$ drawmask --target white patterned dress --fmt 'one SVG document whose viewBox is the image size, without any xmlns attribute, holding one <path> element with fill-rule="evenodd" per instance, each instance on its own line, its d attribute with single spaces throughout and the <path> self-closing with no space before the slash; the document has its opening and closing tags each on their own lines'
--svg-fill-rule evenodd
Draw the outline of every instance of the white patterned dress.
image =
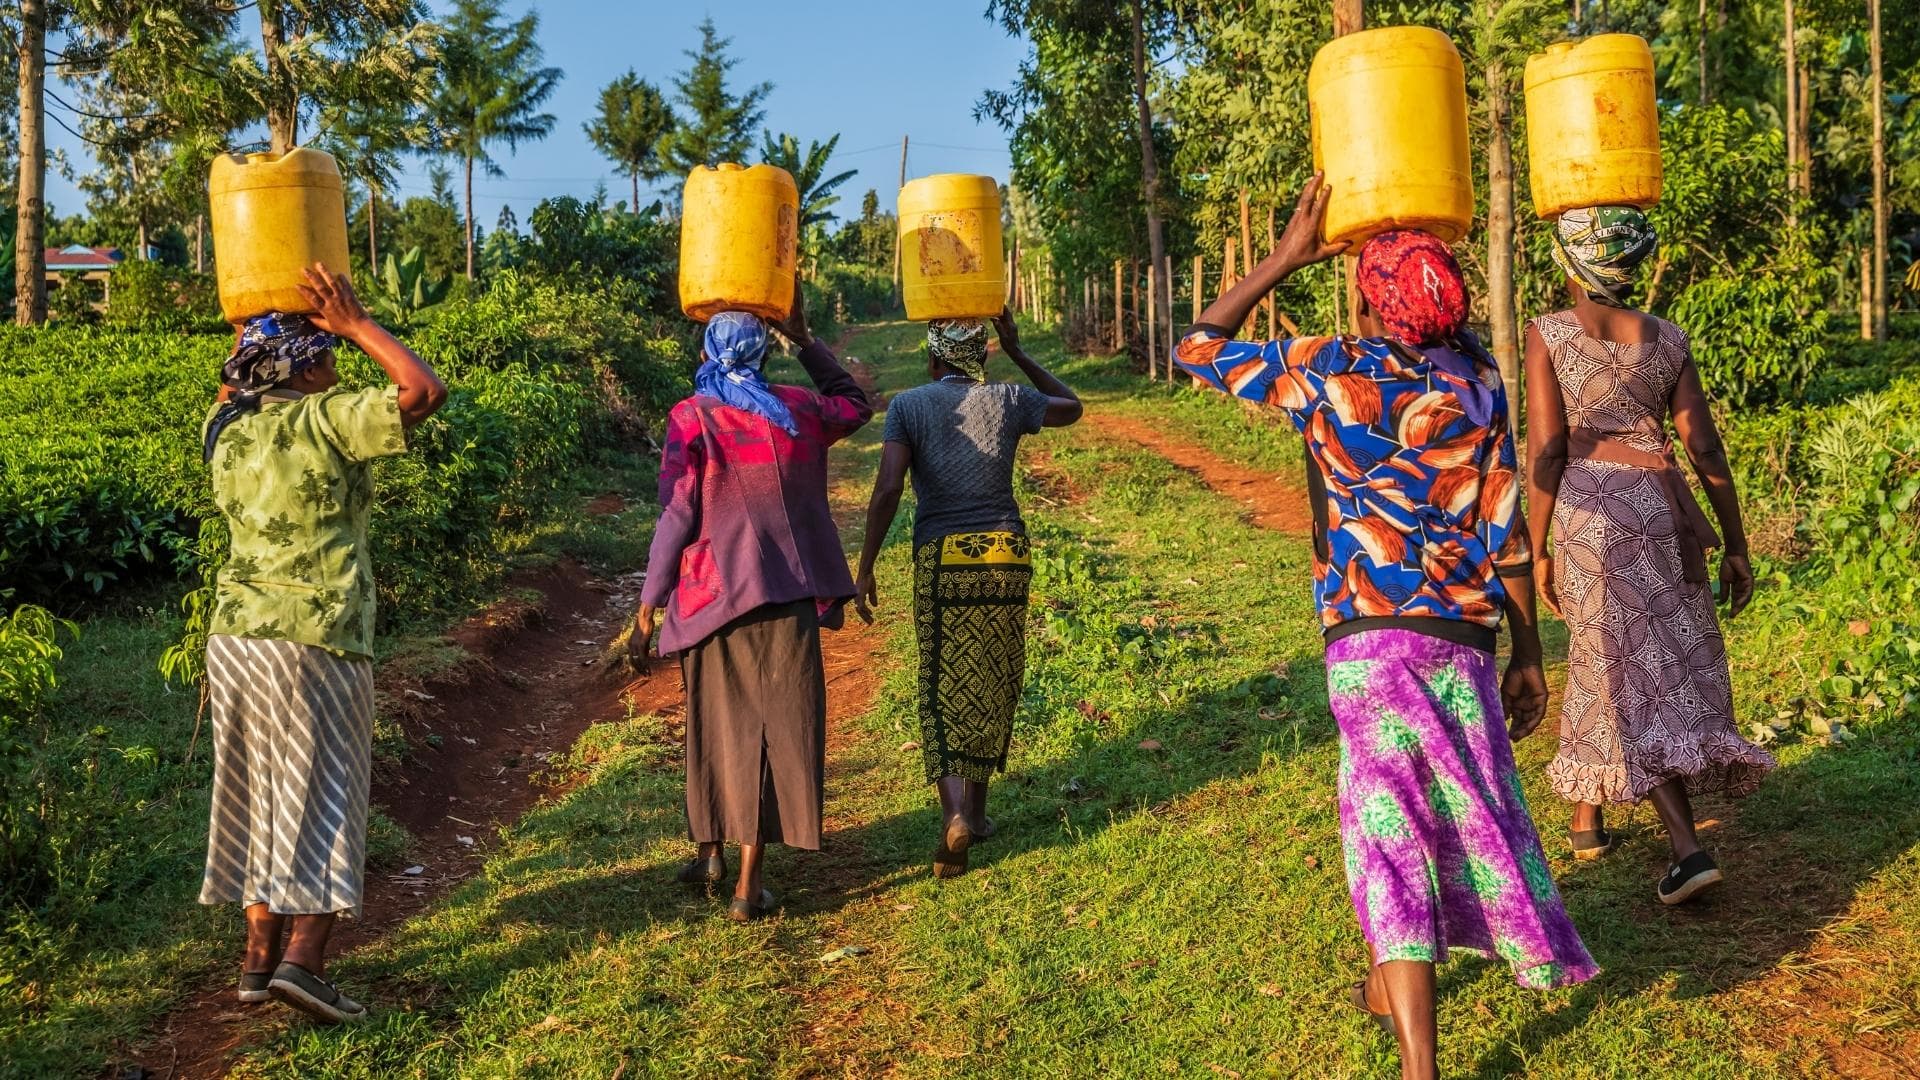
<svg viewBox="0 0 1920 1080">
<path fill-rule="evenodd" d="M 1734 723 L 1728 662 L 1709 584 L 1685 581 L 1673 510 L 1655 472 L 1631 465 L 1571 458 L 1559 484 L 1553 521 L 1557 589 L 1571 636 L 1558 751 L 1548 770 L 1555 793 L 1570 802 L 1635 802 L 1671 779 L 1683 779 L 1689 793 L 1748 794 L 1775 763 L 1769 754 L 1741 738 Z M 1673 392 L 1691 358 L 1685 332 L 1661 319 L 1655 342 L 1623 345 L 1589 336 L 1571 312 L 1559 312 L 1532 323 L 1548 347 L 1569 429 L 1586 428 L 1657 455 L 1669 446 L 1666 430 Z"/>
</svg>

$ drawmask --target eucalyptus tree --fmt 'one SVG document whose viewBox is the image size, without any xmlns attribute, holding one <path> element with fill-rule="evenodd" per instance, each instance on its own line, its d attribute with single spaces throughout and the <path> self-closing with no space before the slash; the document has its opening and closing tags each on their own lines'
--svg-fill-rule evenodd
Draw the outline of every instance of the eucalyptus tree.
<svg viewBox="0 0 1920 1080">
<path fill-rule="evenodd" d="M 209 6 L 225 13 L 237 30 L 242 14 L 251 8 L 258 21 L 259 48 L 234 54 L 226 78 L 253 102 L 265 121 L 272 151 L 285 152 L 299 143 L 302 120 L 351 102 L 419 101 L 424 98 L 433 77 L 437 29 L 423 0 L 214 0 Z"/>
<path fill-rule="evenodd" d="M 515 21 L 505 22 L 500 0 L 457 0 L 442 32 L 440 75 L 428 106 L 438 151 L 463 163 L 466 272 L 470 279 L 475 273 L 473 175 L 476 165 L 494 177 L 503 173 L 490 151 L 503 142 L 511 152 L 522 143 L 546 138 L 557 118 L 539 110 L 554 91 L 564 73 L 557 67 L 542 66 L 543 52 L 538 42 L 539 17 L 533 10 Z"/>
<path fill-rule="evenodd" d="M 770 131 L 763 134 L 762 161 L 786 170 L 793 178 L 798 189 L 801 228 L 827 222 L 835 217 L 830 208 L 840 202 L 835 190 L 856 174 L 858 170 L 846 170 L 830 177 L 826 176 L 827 166 L 840 138 L 837 133 L 824 143 L 810 142 L 805 152 L 801 151 L 797 137 L 790 134 L 775 135 Z"/>
<path fill-rule="evenodd" d="M 727 53 L 732 40 L 721 38 L 710 16 L 700 24 L 701 46 L 683 53 L 692 61 L 690 67 L 675 78 L 678 123 L 661 139 L 657 154 L 664 165 L 681 174 L 697 166 L 739 160 L 751 149 L 753 132 L 760 127 L 765 114 L 764 101 L 774 88 L 770 82 L 759 82 L 737 93 L 727 85 L 727 75 L 740 61 Z"/>
<path fill-rule="evenodd" d="M 640 205 L 639 187 L 642 180 L 653 181 L 667 174 L 658 152 L 662 138 L 676 126 L 677 117 L 659 89 L 630 70 L 601 89 L 596 117 L 582 126 L 593 146 L 627 173 L 632 183 L 632 211 L 638 212 Z"/>
</svg>

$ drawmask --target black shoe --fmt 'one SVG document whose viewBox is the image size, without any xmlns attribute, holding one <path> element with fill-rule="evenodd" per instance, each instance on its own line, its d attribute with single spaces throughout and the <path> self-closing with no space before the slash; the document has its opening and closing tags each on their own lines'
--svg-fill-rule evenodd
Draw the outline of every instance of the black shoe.
<svg viewBox="0 0 1920 1080">
<path fill-rule="evenodd" d="M 723 881 L 727 872 L 726 862 L 723 855 L 717 855 L 710 858 L 695 857 L 684 864 L 677 874 L 677 881 L 688 884 L 709 884 Z"/>
<path fill-rule="evenodd" d="M 366 1018 L 367 1008 L 342 994 L 333 984 L 295 964 L 283 962 L 276 968 L 269 985 L 271 996 L 319 1021 L 336 1024 L 357 1022 Z"/>
<path fill-rule="evenodd" d="M 1570 830 L 1568 835 L 1571 851 L 1575 858 L 1583 861 L 1597 859 L 1609 853 L 1617 844 L 1618 840 L 1616 836 L 1603 828 L 1592 830 Z"/>
<path fill-rule="evenodd" d="M 271 999 L 270 984 L 273 977 L 273 972 L 243 972 L 240 978 L 237 999 L 240 1003 L 249 1004 L 266 1002 Z"/>
<path fill-rule="evenodd" d="M 731 901 L 728 917 L 734 921 L 743 923 L 761 919 L 777 907 L 777 899 L 771 891 L 762 889 L 756 902 L 737 898 Z"/>
<path fill-rule="evenodd" d="M 1723 876 L 1712 857 L 1703 851 L 1698 851 L 1670 867 L 1657 886 L 1657 898 L 1665 905 L 1680 905 L 1722 882 Z"/>
</svg>

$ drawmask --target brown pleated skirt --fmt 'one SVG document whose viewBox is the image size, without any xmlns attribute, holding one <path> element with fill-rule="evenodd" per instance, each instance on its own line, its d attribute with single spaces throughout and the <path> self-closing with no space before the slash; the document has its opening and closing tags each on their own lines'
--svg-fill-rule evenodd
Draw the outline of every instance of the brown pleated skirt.
<svg viewBox="0 0 1920 1080">
<path fill-rule="evenodd" d="M 824 791 L 825 687 L 817 609 L 812 599 L 755 608 L 680 655 L 687 700 L 686 743 L 687 778 L 686 807 L 690 836 L 695 842 L 778 843 L 810 851 L 820 848 Z"/>
</svg>

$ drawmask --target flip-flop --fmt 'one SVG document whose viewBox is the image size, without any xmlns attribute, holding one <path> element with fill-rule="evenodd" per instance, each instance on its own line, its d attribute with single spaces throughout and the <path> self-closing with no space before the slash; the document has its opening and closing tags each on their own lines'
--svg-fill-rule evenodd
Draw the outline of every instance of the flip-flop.
<svg viewBox="0 0 1920 1080">
<path fill-rule="evenodd" d="M 936 878 L 945 879 L 959 876 L 965 873 L 968 867 L 968 852 L 974 837 L 963 816 L 956 815 L 945 824 L 940 843 L 933 856 L 933 871 Z"/>
<path fill-rule="evenodd" d="M 1396 1038 L 1390 1013 L 1378 1013 L 1373 1011 L 1366 997 L 1366 980 L 1361 980 L 1353 985 L 1350 991 L 1349 1004 L 1371 1017 L 1377 1026 L 1390 1038 Z"/>
</svg>

